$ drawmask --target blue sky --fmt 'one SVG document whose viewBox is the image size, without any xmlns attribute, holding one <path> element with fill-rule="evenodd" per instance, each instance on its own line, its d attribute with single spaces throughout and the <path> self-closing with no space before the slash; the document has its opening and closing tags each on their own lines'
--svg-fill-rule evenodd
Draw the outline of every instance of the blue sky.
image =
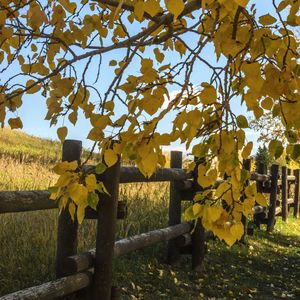
<svg viewBox="0 0 300 300">
<path fill-rule="evenodd" d="M 26 95 L 23 99 L 23 106 L 19 109 L 18 114 L 22 119 L 24 127 L 23 130 L 28 133 L 41 137 L 53 139 L 57 139 L 56 132 L 58 126 L 66 125 L 69 129 L 68 138 L 82 140 L 85 147 L 90 147 L 92 143 L 87 140 L 86 137 L 90 129 L 89 121 L 86 120 L 82 114 L 79 114 L 78 121 L 75 127 L 67 121 L 60 121 L 57 127 L 51 127 L 49 126 L 49 122 L 44 120 L 47 111 L 45 98 L 38 94 L 34 94 L 32 95 Z M 107 65 L 102 68 L 102 77 L 99 84 L 95 87 L 103 90 L 108 82 L 113 78 L 113 69 Z M 270 12 L 272 9 L 271 0 L 259 1 L 252 1 L 249 3 L 256 3 L 258 10 L 258 16 Z M 192 82 L 199 82 L 208 80 L 207 75 L 208 73 L 204 66 L 198 72 L 194 72 L 193 78 Z M 121 59 L 122 57 L 121 52 L 116 51 L 103 57 L 108 62 L 112 59 Z M 237 102 L 236 103 L 233 108 L 235 113 L 240 114 L 247 114 L 246 109 Z M 162 122 L 161 129 L 168 131 L 172 126 L 170 117 Z M 247 136 L 248 140 L 256 141 L 258 134 L 249 130 Z M 211 59 L 214 57 L 214 53 L 212 53 L 212 49 L 207 49 L 205 53 L 204 53 L 207 58 Z M 96 70 L 95 68 L 90 70 L 90 78 L 93 79 L 95 75 Z M 166 60 L 173 60 L 179 58 L 173 56 L 174 54 L 167 56 Z M 138 65 L 132 65 L 129 71 L 140 67 Z M 183 146 L 175 144 L 172 148 L 179 148 Z M 169 92 L 173 92 L 171 88 Z"/>
</svg>

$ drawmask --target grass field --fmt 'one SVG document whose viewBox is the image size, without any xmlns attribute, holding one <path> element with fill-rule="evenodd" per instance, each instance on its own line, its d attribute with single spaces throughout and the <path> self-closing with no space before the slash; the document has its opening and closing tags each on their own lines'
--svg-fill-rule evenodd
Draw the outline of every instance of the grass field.
<svg viewBox="0 0 300 300">
<path fill-rule="evenodd" d="M 299 277 L 300 271 L 300 221 L 290 217 L 286 224 L 278 220 L 273 234 L 268 234 L 263 230 L 256 230 L 254 237 L 248 237 L 246 244 L 237 244 L 230 249 L 218 241 L 209 241 L 208 250 L 202 269 L 197 274 L 190 270 L 190 257 L 184 255 L 177 265 L 170 267 L 164 263 L 166 246 L 162 244 L 130 254 L 115 262 L 115 282 L 120 288 L 124 299 L 188 299 L 300 299 Z M 0 215 L 0 295 L 45 282 L 54 278 L 54 263 L 56 243 L 57 210 Z M 120 192 L 120 197 L 128 200 L 129 210 L 128 218 L 118 222 L 118 231 L 117 238 L 120 238 L 166 226 L 169 194 L 168 184 L 161 183 L 153 184 L 138 184 L 122 185 Z M 2 150 L 2 145 L 6 144 L 5 133 L 0 132 L 0 150 L 3 154 L 0 159 L 0 190 L 45 189 L 55 181 L 55 176 L 50 170 L 42 154 L 47 152 L 48 146 L 44 146 L 46 151 L 35 154 L 34 158 L 20 163 L 19 158 L 12 154 L 16 150 Z M 88 220 L 80 227 L 79 238 L 79 251 L 95 247 L 95 221 Z M 8 131 L 12 144 L 21 149 L 20 141 L 26 139 Z M 37 140 L 32 143 L 40 144 Z M 50 141 L 49 148 L 53 146 Z M 57 158 L 61 155 L 58 151 Z"/>
</svg>

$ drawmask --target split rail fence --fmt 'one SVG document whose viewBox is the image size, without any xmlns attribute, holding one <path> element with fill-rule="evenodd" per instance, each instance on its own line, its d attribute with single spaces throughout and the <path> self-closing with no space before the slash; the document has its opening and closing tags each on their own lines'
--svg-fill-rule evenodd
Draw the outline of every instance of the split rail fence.
<svg viewBox="0 0 300 300">
<path fill-rule="evenodd" d="M 83 253 L 77 253 L 77 236 L 78 224 L 72 221 L 67 211 L 63 211 L 59 216 L 58 225 L 56 264 L 56 280 L 0 297 L 0 300 L 13 300 L 53 299 L 57 298 L 70 299 L 75 299 L 78 294 L 88 299 L 99 299 L 103 300 L 120 299 L 117 288 L 112 287 L 112 264 L 113 260 L 133 251 L 153 245 L 160 242 L 168 242 L 167 249 L 167 263 L 172 264 L 178 260 L 182 254 L 189 254 L 192 258 L 192 269 L 198 269 L 204 259 L 206 246 L 206 240 L 212 237 L 211 233 L 205 231 L 200 221 L 195 224 L 181 221 L 182 210 L 181 205 L 184 200 L 191 201 L 200 188 L 196 180 L 197 176 L 196 171 L 188 173 L 182 168 L 182 152 L 171 151 L 171 168 L 158 169 L 154 175 L 147 179 L 134 167 L 121 167 L 119 162 L 102 174 L 97 176 L 99 180 L 103 181 L 110 195 L 102 195 L 96 212 L 87 208 L 86 218 L 97 219 L 97 227 L 96 248 Z M 119 184 L 138 182 L 158 182 L 160 181 L 170 182 L 170 194 L 168 227 L 115 241 L 115 231 L 117 219 L 126 218 L 126 203 L 118 200 Z M 279 176 L 279 165 L 272 165 L 270 174 L 267 174 L 266 166 L 260 164 L 257 172 L 252 172 L 250 180 L 256 181 L 258 191 L 270 194 L 269 207 L 256 206 L 253 208 L 254 220 L 257 225 L 266 224 L 269 232 L 273 230 L 277 215 L 281 215 L 283 220 L 286 220 L 290 207 L 294 206 L 294 216 L 298 217 L 299 207 L 299 170 L 295 170 L 293 175 L 286 167 L 283 167 Z M 50 192 L 39 190 L 35 191 L 0 191 L 0 213 L 22 212 L 57 208 L 57 203 L 49 199 Z M 80 161 L 82 146 L 80 141 L 68 140 L 64 142 L 62 157 L 63 161 Z M 95 166 L 86 166 L 89 172 L 95 172 Z M 245 161 L 245 168 L 250 170 L 250 161 Z M 217 180 L 216 186 L 223 181 Z M 249 234 L 252 228 L 247 228 Z M 292 195 L 292 184 L 294 187 Z M 281 193 L 281 197 L 277 196 Z"/>
</svg>

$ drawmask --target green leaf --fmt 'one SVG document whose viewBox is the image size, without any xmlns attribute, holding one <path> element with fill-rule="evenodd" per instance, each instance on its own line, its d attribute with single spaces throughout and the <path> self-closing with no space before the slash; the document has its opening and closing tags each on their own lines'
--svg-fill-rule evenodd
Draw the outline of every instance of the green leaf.
<svg viewBox="0 0 300 300">
<path fill-rule="evenodd" d="M 274 156 L 275 159 L 279 158 L 282 154 L 284 150 L 284 149 L 281 142 L 280 142 L 276 140 L 272 140 L 269 145 L 269 150 L 271 155 Z"/>
<path fill-rule="evenodd" d="M 297 144 L 293 146 L 293 150 L 291 156 L 291 157 L 293 160 L 297 160 L 300 156 L 300 144 Z"/>
<path fill-rule="evenodd" d="M 242 115 L 240 115 L 236 118 L 237 124 L 237 126 L 240 128 L 248 128 L 249 126 L 248 121 L 246 117 Z"/>
<path fill-rule="evenodd" d="M 98 166 L 97 164 L 95 170 L 96 174 L 100 175 L 100 174 L 104 173 L 107 168 L 105 164 L 101 162 L 100 164 L 99 162 Z"/>
<path fill-rule="evenodd" d="M 97 206 L 99 201 L 99 198 L 97 194 L 93 192 L 90 192 L 88 195 L 88 204 L 92 209 L 97 210 Z"/>
</svg>

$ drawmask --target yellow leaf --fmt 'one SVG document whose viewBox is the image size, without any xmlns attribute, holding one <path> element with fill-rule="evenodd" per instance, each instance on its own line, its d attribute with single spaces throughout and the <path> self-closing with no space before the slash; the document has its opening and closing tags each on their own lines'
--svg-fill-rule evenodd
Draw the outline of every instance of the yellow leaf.
<svg viewBox="0 0 300 300">
<path fill-rule="evenodd" d="M 242 223 L 235 223 L 237 224 L 233 224 L 230 228 L 230 233 L 238 240 L 240 240 L 244 234 L 244 227 Z"/>
<path fill-rule="evenodd" d="M 237 4 L 245 8 L 247 5 L 249 1 L 250 0 L 234 0 Z"/>
<path fill-rule="evenodd" d="M 59 177 L 57 182 L 56 182 L 55 186 L 60 187 L 64 187 L 68 185 L 71 181 L 73 176 L 73 174 L 69 172 L 66 172 L 64 173 Z"/>
<path fill-rule="evenodd" d="M 179 53 L 180 53 L 181 58 L 186 52 L 186 48 L 185 44 L 180 41 L 176 41 L 175 44 L 175 50 Z"/>
<path fill-rule="evenodd" d="M 215 88 L 211 85 L 207 83 L 202 83 L 203 90 L 201 91 L 200 95 L 200 99 L 203 104 L 207 105 L 215 103 L 217 99 L 217 94 Z"/>
<path fill-rule="evenodd" d="M 69 114 L 68 118 L 70 122 L 74 125 L 75 125 L 77 121 L 78 115 L 77 111 L 73 111 L 73 112 Z"/>
<path fill-rule="evenodd" d="M 78 205 L 77 208 L 77 220 L 80 225 L 83 221 L 85 216 L 85 211 L 86 205 Z"/>
<path fill-rule="evenodd" d="M 261 103 L 262 108 L 266 109 L 267 110 L 271 110 L 273 107 L 273 101 L 270 97 L 266 97 Z"/>
<path fill-rule="evenodd" d="M 216 169 L 212 169 L 208 172 L 206 174 L 206 167 L 202 165 L 199 165 L 198 170 L 198 176 L 197 180 L 198 184 L 204 188 L 211 186 L 216 180 L 217 178 L 217 171 Z"/>
<path fill-rule="evenodd" d="M 142 21 L 144 13 L 144 1 L 137 1 L 135 5 L 134 6 L 134 13 L 138 21 Z"/>
<path fill-rule="evenodd" d="M 75 12 L 73 11 L 75 11 L 77 7 L 76 3 L 72 3 L 68 0 L 59 0 L 59 1 L 64 8 L 71 14 Z"/>
<path fill-rule="evenodd" d="M 226 192 L 226 191 L 230 190 L 231 186 L 228 182 L 225 182 L 221 183 L 218 187 L 215 192 L 215 197 L 218 198 L 223 197 Z"/>
<path fill-rule="evenodd" d="M 250 155 L 252 151 L 253 147 L 253 142 L 249 142 L 244 148 L 242 152 L 242 158 L 245 159 L 249 158 Z"/>
<path fill-rule="evenodd" d="M 115 106 L 114 102 L 113 101 L 109 101 L 105 103 L 104 108 L 109 111 L 113 111 Z"/>
<path fill-rule="evenodd" d="M 194 217 L 198 217 L 201 211 L 201 205 L 199 203 L 195 203 L 192 208 L 194 216 Z"/>
<path fill-rule="evenodd" d="M 207 211 L 206 214 L 207 212 L 208 219 L 210 222 L 214 222 L 218 220 L 220 217 L 222 213 L 223 209 L 219 206 L 208 206 L 210 207 L 206 207 Z"/>
<path fill-rule="evenodd" d="M 86 187 L 81 184 L 77 183 L 73 183 L 68 186 L 68 192 L 70 197 L 74 202 L 77 205 L 87 205 L 87 203 L 88 191 Z"/>
<path fill-rule="evenodd" d="M 64 162 L 58 163 L 53 169 L 53 170 L 56 174 L 61 175 L 66 171 L 74 171 L 76 170 L 78 166 L 78 162 L 76 161 L 69 162 L 65 161 Z"/>
<path fill-rule="evenodd" d="M 141 165 L 141 170 L 146 177 L 150 177 L 155 171 L 157 165 L 158 159 L 157 153 L 151 152 L 149 154 L 142 158 Z"/>
<path fill-rule="evenodd" d="M 254 182 L 252 183 L 245 188 L 245 195 L 249 198 L 255 198 L 257 194 L 256 183 Z"/>
<path fill-rule="evenodd" d="M 117 61 L 115 60 L 111 60 L 109 64 L 109 66 L 116 66 L 117 65 Z"/>
<path fill-rule="evenodd" d="M 166 8 L 167 6 L 168 11 L 174 15 L 174 16 L 175 21 L 180 14 L 181 14 L 184 9 L 184 1 L 182 0 L 175 0 L 177 1 L 171 0 L 165 0 Z"/>
<path fill-rule="evenodd" d="M 19 129 L 23 128 L 23 124 L 20 118 L 18 117 L 16 118 L 11 118 L 8 120 L 9 126 L 10 124 L 11 129 L 17 129 L 21 128 Z"/>
<path fill-rule="evenodd" d="M 266 207 L 267 205 L 267 200 L 265 196 L 261 193 L 257 193 L 256 198 L 256 202 L 260 205 Z"/>
<path fill-rule="evenodd" d="M 40 90 L 41 86 L 39 85 L 35 85 L 34 87 L 30 88 L 27 92 L 27 94 L 32 94 L 36 93 Z M 28 88 L 32 85 L 36 83 L 35 82 L 34 80 L 28 80 L 26 83 L 26 88 Z"/>
<path fill-rule="evenodd" d="M 103 136 L 103 130 L 100 128 L 94 127 L 96 128 L 92 128 L 87 137 L 87 139 L 89 139 L 93 141 L 99 141 Z"/>
<path fill-rule="evenodd" d="M 248 217 L 248 215 L 252 213 L 252 209 L 255 203 L 255 202 L 254 198 L 247 198 L 243 201 L 242 206 L 242 211 L 244 216 Z"/>
<path fill-rule="evenodd" d="M 74 203 L 71 202 L 68 207 L 69 212 L 71 217 L 74 223 L 74 219 L 76 208 L 74 204 Z"/>
<path fill-rule="evenodd" d="M 147 0 L 144 4 L 144 11 L 148 13 L 149 15 L 153 17 L 161 11 L 161 8 L 158 0 Z"/>
<path fill-rule="evenodd" d="M 262 25 L 267 26 L 265 25 L 270 25 L 276 22 L 277 20 L 276 18 L 269 14 L 265 14 L 267 15 L 264 15 L 259 18 L 259 21 Z"/>
<path fill-rule="evenodd" d="M 116 153 L 111 149 L 107 149 L 106 151 L 105 149 L 104 156 L 104 160 L 108 167 L 112 166 L 113 165 L 118 161 L 118 157 Z"/>
<path fill-rule="evenodd" d="M 157 61 L 161 63 L 163 60 L 165 56 L 164 54 L 160 52 L 158 48 L 155 48 L 153 51 L 155 55 Z"/>
<path fill-rule="evenodd" d="M 237 240 L 236 237 L 231 234 L 230 230 L 226 229 L 228 230 L 224 230 L 222 237 L 222 239 L 226 242 L 229 247 L 231 247 L 236 241 Z"/>
<path fill-rule="evenodd" d="M 61 142 L 62 143 L 63 143 L 67 135 L 68 131 L 67 127 L 61 127 L 57 129 L 57 134 Z"/>
<path fill-rule="evenodd" d="M 93 174 L 89 174 L 91 175 L 88 175 L 85 179 L 86 186 L 88 190 L 89 191 L 93 191 L 95 190 L 97 185 L 97 181 L 95 175 Z"/>
</svg>

